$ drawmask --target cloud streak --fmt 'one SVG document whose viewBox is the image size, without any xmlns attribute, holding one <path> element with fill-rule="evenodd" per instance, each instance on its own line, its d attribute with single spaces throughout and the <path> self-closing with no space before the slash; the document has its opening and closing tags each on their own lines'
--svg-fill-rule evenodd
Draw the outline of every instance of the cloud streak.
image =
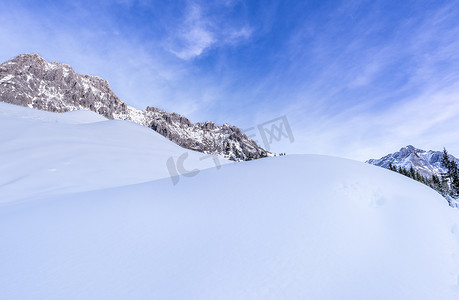
<svg viewBox="0 0 459 300">
<path fill-rule="evenodd" d="M 247 40 L 252 35 L 252 29 L 246 25 L 238 27 L 231 24 L 226 24 L 223 20 L 225 19 L 222 14 L 218 20 L 215 16 L 212 19 L 203 12 L 202 6 L 197 3 L 190 2 L 185 13 L 183 22 L 178 27 L 174 27 L 171 31 L 171 36 L 167 39 L 165 48 L 179 58 L 185 60 L 189 60 L 197 57 L 201 55 L 206 51 L 216 47 L 220 47 L 228 45 L 236 45 L 242 41 Z M 227 6 L 232 4 L 225 4 Z"/>
<path fill-rule="evenodd" d="M 191 4 L 186 13 L 185 20 L 169 43 L 171 45 L 168 50 L 180 58 L 186 60 L 193 58 L 202 54 L 204 50 L 212 46 L 217 41 L 214 33 L 212 33 L 210 29 L 211 25 L 208 20 L 203 17 L 201 8 L 196 4 Z"/>
</svg>

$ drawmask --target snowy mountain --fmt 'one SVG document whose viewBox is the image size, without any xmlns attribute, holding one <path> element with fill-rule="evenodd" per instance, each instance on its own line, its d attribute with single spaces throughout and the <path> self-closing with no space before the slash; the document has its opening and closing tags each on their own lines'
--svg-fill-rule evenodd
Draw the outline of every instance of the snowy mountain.
<svg viewBox="0 0 459 300">
<path fill-rule="evenodd" d="M 427 151 L 418 149 L 410 145 L 400 149 L 400 151 L 387 155 L 379 159 L 371 159 L 365 162 L 388 169 L 390 164 L 395 167 L 399 168 L 400 167 L 408 170 L 412 167 L 423 176 L 429 178 L 433 175 L 441 176 L 442 173 L 446 172 L 445 168 L 441 163 L 443 152 L 441 151 L 433 151 L 431 150 Z M 453 156 L 449 154 L 449 158 L 459 163 L 459 160 Z"/>
<path fill-rule="evenodd" d="M 109 119 L 126 120 L 151 128 L 175 143 L 185 148 L 211 154 L 218 154 L 233 160 L 241 160 L 254 159 L 274 155 L 259 146 L 236 127 L 228 124 L 217 126 L 213 122 L 197 123 L 193 124 L 184 116 L 174 113 L 168 113 L 155 107 L 148 107 L 144 110 L 139 110 L 128 105 L 119 99 L 109 86 L 108 82 L 96 76 L 78 74 L 69 65 L 53 62 L 49 63 L 37 54 L 22 54 L 0 65 L 0 101 L 53 112 L 64 112 L 76 110 L 91 110 Z"/>
<path fill-rule="evenodd" d="M 75 111 L 57 114 L 4 103 L 0 103 L 0 299 L 308 299 L 382 299 L 459 300 L 459 211 L 451 209 L 439 194 L 424 185 L 396 173 L 359 162 L 326 156 L 308 155 L 273 157 L 241 163 L 222 160 L 220 167 L 201 153 L 185 150 L 150 129 L 133 123 L 107 119 L 91 111 Z M 184 167 L 191 173 L 180 173 L 179 184 L 172 184 L 168 161 L 178 162 L 186 152 Z"/>
<path fill-rule="evenodd" d="M 131 122 L 109 120 L 91 111 L 75 111 L 57 114 L 4 103 L 0 103 L 0 179 L 0 203 L 17 201 L 34 197 L 92 190 L 139 183 L 168 177 L 175 174 L 165 163 L 169 160 L 178 161 L 179 157 L 187 155 L 183 168 L 190 170 L 216 167 L 214 158 L 195 151 L 184 149 L 148 128 Z M 219 166 L 231 162 L 225 159 L 216 157 Z"/>
</svg>

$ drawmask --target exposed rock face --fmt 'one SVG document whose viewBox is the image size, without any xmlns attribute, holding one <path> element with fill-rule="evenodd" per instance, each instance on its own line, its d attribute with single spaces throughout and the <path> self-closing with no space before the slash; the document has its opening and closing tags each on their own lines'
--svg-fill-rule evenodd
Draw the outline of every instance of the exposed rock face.
<svg viewBox="0 0 459 300">
<path fill-rule="evenodd" d="M 237 127 L 226 124 L 218 126 L 211 122 L 193 124 L 185 117 L 176 113 L 168 113 L 155 107 L 148 107 L 144 110 L 139 110 L 128 105 L 118 98 L 111 89 L 107 81 L 95 76 L 84 75 L 76 73 L 69 65 L 53 62 L 49 63 L 37 54 L 22 54 L 0 65 L 0 101 L 53 112 L 63 112 L 75 110 L 90 110 L 98 113 L 109 119 L 128 120 L 149 127 L 172 141 L 185 148 L 211 154 L 219 154 L 233 160 L 242 160 L 253 159 L 273 155 L 259 146 L 240 131 Z"/>
<path fill-rule="evenodd" d="M 89 109 L 98 113 L 110 119 L 114 118 L 113 114 L 121 112 L 127 109 L 127 105 L 120 100 L 111 90 L 108 82 L 98 77 L 78 74 L 68 65 L 56 63 L 49 63 L 36 54 L 25 54 L 17 57 L 0 65 L 0 99 L 5 102 L 53 112 L 62 112 L 79 109 Z"/>
<path fill-rule="evenodd" d="M 410 145 L 400 149 L 400 151 L 387 155 L 379 159 L 371 159 L 367 161 L 367 163 L 387 168 L 389 168 L 389 164 L 397 168 L 401 167 L 408 170 L 412 167 L 423 176 L 429 178 L 433 175 L 441 176 L 441 174 L 446 172 L 446 168 L 441 163 L 443 154 L 442 151 L 433 151 L 431 150 L 427 151 L 418 149 Z M 459 160 L 450 154 L 450 159 L 452 159 L 459 163 Z"/>
</svg>

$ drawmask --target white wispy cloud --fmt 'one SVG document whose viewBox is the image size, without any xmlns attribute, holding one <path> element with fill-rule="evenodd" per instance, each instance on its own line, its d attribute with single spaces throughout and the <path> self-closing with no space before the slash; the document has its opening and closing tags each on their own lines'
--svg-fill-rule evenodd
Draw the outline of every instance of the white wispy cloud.
<svg viewBox="0 0 459 300">
<path fill-rule="evenodd" d="M 275 150 L 293 153 L 315 153 L 335 155 L 361 160 L 379 157 L 410 144 L 427 150 L 432 149 L 440 150 L 445 146 L 453 153 L 459 153 L 459 85 L 459 74 L 457 70 L 459 63 L 459 27 L 456 25 L 458 2 L 434 9 L 427 14 L 409 16 L 400 23 L 396 31 L 388 38 L 376 40 L 373 30 L 377 29 L 377 25 L 361 23 L 352 34 L 355 38 L 342 45 L 330 41 L 330 35 L 323 31 L 321 36 L 313 39 L 314 46 L 305 45 L 304 40 L 305 33 L 301 31 L 294 35 L 287 51 L 298 59 L 298 66 L 303 61 L 311 62 L 311 53 L 321 69 L 315 70 L 313 79 L 305 82 L 292 98 L 285 113 L 289 116 L 297 138 L 294 144 L 282 144 Z M 269 74 L 261 89 L 265 89 L 276 80 L 275 74 Z M 291 71 L 280 65 L 275 73 L 285 73 Z M 333 55 L 334 45 L 343 46 Z"/>
<path fill-rule="evenodd" d="M 177 31 L 170 41 L 169 51 L 171 52 L 181 59 L 187 60 L 202 54 L 204 50 L 212 46 L 217 40 L 214 34 L 210 29 L 211 25 L 207 19 L 203 16 L 201 8 L 196 4 L 191 4 L 187 10 L 184 22 L 179 27 Z"/>
<path fill-rule="evenodd" d="M 165 48 L 172 53 L 181 59 L 185 60 L 189 60 L 199 56 L 206 51 L 215 47 L 221 47 L 227 45 L 235 45 L 242 41 L 247 39 L 251 36 L 253 31 L 248 25 L 238 26 L 228 24 L 223 21 L 224 16 L 210 16 L 203 12 L 202 7 L 197 3 L 189 3 L 182 23 L 177 26 L 172 28 L 170 36 L 165 43 Z M 223 3 L 224 6 L 233 5 L 232 1 L 231 3 Z"/>
</svg>

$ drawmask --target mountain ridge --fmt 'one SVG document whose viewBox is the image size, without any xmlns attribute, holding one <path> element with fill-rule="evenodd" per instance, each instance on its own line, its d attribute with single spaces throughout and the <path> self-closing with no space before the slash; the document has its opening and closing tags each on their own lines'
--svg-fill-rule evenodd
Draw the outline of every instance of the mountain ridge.
<svg viewBox="0 0 459 300">
<path fill-rule="evenodd" d="M 109 119 L 126 120 L 148 127 L 159 133 L 184 148 L 210 154 L 217 154 L 232 160 L 248 160 L 275 155 L 260 147 L 237 127 L 229 124 L 217 125 L 211 121 L 192 123 L 184 116 L 174 112 L 170 113 L 155 107 L 148 106 L 143 110 L 136 109 L 122 101 L 113 91 L 107 81 L 97 76 L 80 74 L 74 71 L 72 67 L 66 64 L 55 62 L 48 62 L 38 54 L 21 54 L 5 62 L 0 65 L 0 101 L 4 102 L 52 112 L 63 112 L 77 110 L 91 110 Z"/>
<path fill-rule="evenodd" d="M 387 155 L 378 159 L 370 159 L 365 162 L 367 163 L 389 169 L 390 164 L 394 167 L 408 169 L 412 167 L 423 176 L 431 177 L 433 175 L 441 176 L 441 174 L 446 172 L 446 168 L 441 163 L 443 152 L 431 150 L 426 151 L 415 147 L 411 145 L 402 148 L 398 151 Z M 457 158 L 450 154 L 449 157 L 457 162 L 459 162 Z"/>
<path fill-rule="evenodd" d="M 459 200 L 452 187 L 451 178 L 447 177 L 448 171 L 447 167 L 442 163 L 444 152 L 442 151 L 435 151 L 431 150 L 427 151 L 409 145 L 401 148 L 399 151 L 387 155 L 379 159 L 371 159 L 366 161 L 366 163 L 392 170 L 409 177 L 430 187 L 440 193 L 448 202 L 451 207 L 459 207 Z M 459 159 L 448 153 L 449 160 L 459 163 Z"/>
</svg>

